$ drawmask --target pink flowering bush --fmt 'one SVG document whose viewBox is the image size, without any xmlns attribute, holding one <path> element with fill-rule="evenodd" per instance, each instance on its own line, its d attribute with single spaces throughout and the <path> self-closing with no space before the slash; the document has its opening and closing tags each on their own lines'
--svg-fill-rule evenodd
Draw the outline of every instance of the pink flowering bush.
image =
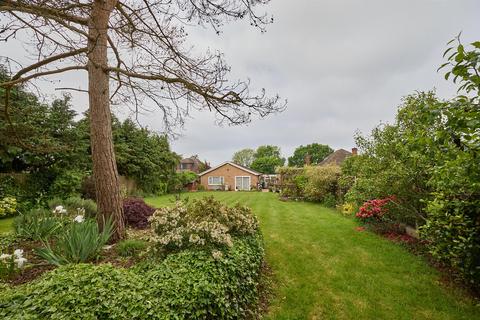
<svg viewBox="0 0 480 320">
<path fill-rule="evenodd" d="M 375 199 L 366 201 L 360 208 L 358 212 L 356 213 L 356 217 L 365 222 L 379 221 L 384 219 L 385 214 L 387 214 L 389 210 L 388 205 L 396 198 L 393 196 L 382 199 Z"/>
</svg>

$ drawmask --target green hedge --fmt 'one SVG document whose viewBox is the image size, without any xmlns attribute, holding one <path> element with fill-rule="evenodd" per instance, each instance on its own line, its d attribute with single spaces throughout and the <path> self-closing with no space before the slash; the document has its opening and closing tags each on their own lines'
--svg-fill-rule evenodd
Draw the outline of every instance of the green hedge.
<svg viewBox="0 0 480 320">
<path fill-rule="evenodd" d="M 161 262 L 145 263 L 132 269 L 122 269 L 107 265 L 98 266 L 87 264 L 71 265 L 58 268 L 36 281 L 19 287 L 0 291 L 0 318 L 5 319 L 240 319 L 247 318 L 251 312 L 248 308 L 256 303 L 257 295 L 257 287 L 263 255 L 262 241 L 258 235 L 235 240 L 233 248 L 223 252 L 223 258 L 215 259 L 209 251 L 201 251 L 187 250 L 169 255 Z"/>
</svg>

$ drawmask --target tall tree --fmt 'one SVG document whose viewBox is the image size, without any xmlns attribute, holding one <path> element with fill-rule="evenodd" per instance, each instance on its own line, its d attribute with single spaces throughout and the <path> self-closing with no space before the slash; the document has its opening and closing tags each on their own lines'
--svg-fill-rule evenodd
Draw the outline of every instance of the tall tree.
<svg viewBox="0 0 480 320">
<path fill-rule="evenodd" d="M 288 158 L 288 165 L 293 166 L 300 167 L 304 165 L 306 157 L 309 156 L 310 158 L 310 163 L 314 165 L 320 163 L 324 159 L 331 153 L 333 152 L 333 149 L 326 145 L 316 143 L 312 143 L 305 146 L 302 145 L 296 148 L 293 155 Z"/>
<path fill-rule="evenodd" d="M 15 70 L 11 80 L 0 83 L 5 90 L 4 111 L 8 120 L 11 92 L 15 87 L 40 77 L 75 71 L 87 71 L 89 100 L 92 160 L 99 212 L 98 219 L 100 226 L 107 217 L 111 217 L 114 223 L 114 240 L 124 237 L 124 225 L 118 176 L 112 137 L 110 102 L 128 104 L 135 110 L 154 105 L 162 110 L 166 131 L 182 124 L 192 108 L 214 111 L 219 115 L 220 122 L 239 124 L 250 121 L 253 115 L 265 116 L 283 109 L 284 105 L 279 103 L 279 97 L 267 98 L 263 89 L 259 94 L 250 94 L 248 83 L 241 81 L 229 84 L 226 78 L 229 69 L 218 52 L 196 57 L 184 45 L 186 34 L 184 26 L 193 22 L 210 25 L 217 31 L 224 22 L 234 19 L 249 18 L 252 24 L 264 30 L 265 25 L 271 21 L 269 17 L 257 14 L 254 10 L 255 5 L 268 3 L 270 0 L 221 0 L 217 1 L 205 0 L 140 1 L 128 0 L 64 0 L 58 1 L 36 0 L 1 0 L 0 5 L 1 24 L 0 29 L 1 40 L 7 41 L 15 37 L 27 39 L 26 44 L 31 44 L 35 64 L 15 67 L 14 60 L 7 61 Z"/>
<path fill-rule="evenodd" d="M 268 145 L 259 146 L 255 152 L 254 156 L 254 160 L 252 163 L 251 168 L 262 173 L 267 174 L 274 174 L 277 167 L 283 166 L 285 162 L 285 158 L 281 158 L 281 151 L 278 146 Z"/>
<path fill-rule="evenodd" d="M 255 150 L 248 148 L 237 151 L 233 154 L 232 160 L 233 162 L 246 167 L 250 167 L 254 159 Z"/>
</svg>

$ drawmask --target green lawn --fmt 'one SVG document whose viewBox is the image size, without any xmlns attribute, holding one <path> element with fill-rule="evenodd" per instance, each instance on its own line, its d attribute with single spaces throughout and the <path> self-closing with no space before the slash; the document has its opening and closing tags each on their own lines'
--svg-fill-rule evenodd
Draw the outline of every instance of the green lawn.
<svg viewBox="0 0 480 320">
<path fill-rule="evenodd" d="M 12 218 L 6 218 L 0 219 L 0 234 L 5 233 L 7 233 L 14 230 L 13 229 L 12 225 L 13 223 L 14 217 L 10 217 Z"/>
<path fill-rule="evenodd" d="M 422 259 L 411 254 L 400 246 L 367 232 L 357 232 L 355 221 L 343 217 L 334 211 L 316 204 L 296 202 L 281 202 L 273 193 L 211 192 L 220 200 L 232 203 L 238 201 L 252 207 L 255 213 L 259 217 L 265 240 L 267 260 L 274 272 L 275 296 L 271 304 L 267 319 L 446 319 L 480 319 L 480 307 L 475 307 L 472 301 L 462 295 L 461 291 L 443 286 L 438 273 L 424 263 Z M 146 198 L 147 202 L 155 206 L 171 205 L 173 199 L 172 195 L 155 198 Z M 205 196 L 207 193 L 192 193 L 185 195 L 191 198 Z"/>
</svg>

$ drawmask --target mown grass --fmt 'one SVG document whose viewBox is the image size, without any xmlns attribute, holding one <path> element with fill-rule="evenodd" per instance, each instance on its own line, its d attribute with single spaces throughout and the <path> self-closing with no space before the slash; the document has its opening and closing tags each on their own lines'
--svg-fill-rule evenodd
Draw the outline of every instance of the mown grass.
<svg viewBox="0 0 480 320">
<path fill-rule="evenodd" d="M 13 226 L 12 226 L 14 218 L 15 217 L 12 217 L 8 218 L 4 218 L 0 219 L 0 234 L 4 233 L 8 233 L 12 231 L 13 231 Z"/>
<path fill-rule="evenodd" d="M 239 202 L 251 206 L 259 219 L 265 240 L 267 260 L 274 273 L 274 295 L 266 319 L 480 319 L 480 307 L 458 289 L 444 286 L 441 281 L 441 275 L 434 269 L 430 267 L 419 257 L 413 255 L 400 246 L 369 232 L 361 232 L 354 230 L 357 225 L 352 219 L 345 218 L 333 210 L 311 203 L 279 201 L 277 195 L 270 193 L 240 192 L 187 193 L 184 197 L 196 198 L 212 194 L 220 200 L 230 203 Z M 156 206 L 164 206 L 173 204 L 173 196 L 163 196 L 155 198 L 146 198 L 147 203 Z"/>
</svg>

